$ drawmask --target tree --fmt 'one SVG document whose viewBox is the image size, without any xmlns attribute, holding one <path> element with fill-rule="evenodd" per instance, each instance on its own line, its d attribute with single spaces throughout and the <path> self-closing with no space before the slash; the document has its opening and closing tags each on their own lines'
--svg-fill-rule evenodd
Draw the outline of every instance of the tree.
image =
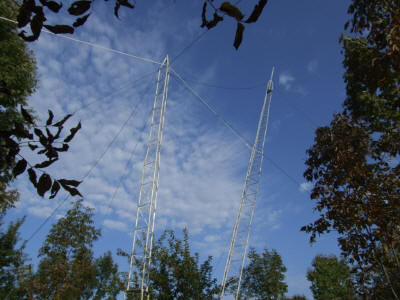
<svg viewBox="0 0 400 300">
<path fill-rule="evenodd" d="M 1 25 L 0 36 L 0 177 L 1 189 L 5 191 L 7 186 L 14 178 L 27 171 L 30 180 L 40 196 L 44 196 L 47 191 L 51 189 L 51 198 L 54 198 L 61 187 L 73 195 L 81 195 L 77 189 L 79 182 L 75 180 L 58 179 L 54 180 L 43 170 L 58 160 L 60 152 L 68 151 L 70 142 L 81 127 L 80 123 L 70 130 L 70 135 L 62 137 L 63 124 L 72 116 L 68 115 L 57 122 L 53 121 L 54 116 L 51 110 L 44 129 L 37 125 L 31 111 L 24 107 L 27 103 L 27 99 L 35 90 L 37 82 L 36 63 L 32 53 L 27 47 L 22 39 L 18 37 L 16 25 L 0 20 Z M 14 0 L 5 0 L 0 3 L 0 15 L 13 19 L 17 16 L 18 8 Z M 32 165 L 20 154 L 21 148 L 28 148 L 43 158 L 40 163 Z M 38 179 L 36 173 L 42 173 Z M 7 204 L 0 203 L 1 207 Z"/>
<path fill-rule="evenodd" d="M 357 275 L 358 292 L 367 296 L 376 292 L 376 276 L 385 282 L 384 286 L 389 289 L 393 299 L 400 299 L 400 287 L 398 278 L 395 274 L 400 273 L 400 204 L 399 200 L 400 188 L 400 164 L 397 160 L 400 154 L 400 31 L 399 18 L 400 4 L 397 0 L 369 1 L 353 0 L 348 12 L 353 16 L 350 31 L 359 35 L 353 37 L 343 36 L 344 61 L 346 89 L 347 95 L 342 113 L 335 114 L 330 126 L 317 128 L 313 146 L 308 151 L 307 168 L 304 175 L 307 180 L 314 183 L 311 198 L 317 201 L 315 208 L 320 214 L 319 219 L 301 229 L 312 234 L 310 240 L 313 243 L 318 235 L 335 230 L 339 235 L 338 241 L 344 257 L 350 261 Z"/>
<path fill-rule="evenodd" d="M 279 254 L 278 254 L 276 250 L 269 251 L 266 247 L 260 256 L 253 247 L 249 251 L 248 257 L 250 261 L 243 271 L 241 289 L 241 299 L 245 299 L 252 298 L 261 300 L 262 299 L 283 299 L 284 295 L 287 291 L 287 285 L 284 281 L 286 269 Z"/>
<path fill-rule="evenodd" d="M 8 207 L 1 207 L 0 212 L 0 299 L 21 299 L 24 295 L 24 291 L 21 284 L 29 274 L 30 266 L 26 265 L 27 257 L 25 253 L 24 254 L 25 243 L 21 242 L 19 234 L 19 230 L 25 219 L 23 218 L 9 224 L 4 231 L 4 224 L 3 220 Z M 10 192 L 1 192 L 0 196 L 2 200 L 0 203 L 7 203 L 11 204 L 18 200 L 18 194 L 15 190 Z"/>
<path fill-rule="evenodd" d="M 172 299 L 193 300 L 207 300 L 214 299 L 218 295 L 219 289 L 216 279 L 212 277 L 212 264 L 211 266 L 212 257 L 209 256 L 207 260 L 200 264 L 199 253 L 192 255 L 190 250 L 188 230 L 183 229 L 183 240 L 178 239 L 172 230 L 165 230 L 153 247 L 152 252 L 152 262 L 150 270 L 150 298 L 164 300 Z M 120 255 L 130 258 L 128 254 L 120 250 Z M 136 299 L 137 294 L 130 293 L 130 299 Z M 139 278 L 139 274 L 135 273 L 135 278 Z M 140 265 L 136 265 L 137 269 L 140 270 Z"/>
<path fill-rule="evenodd" d="M 93 299 L 103 299 L 107 294 L 109 299 L 115 299 L 115 297 L 121 290 L 122 284 L 118 276 L 118 267 L 113 262 L 109 252 L 96 260 L 93 255 L 92 247 L 94 242 L 100 237 L 100 232 L 93 224 L 93 214 L 92 209 L 83 206 L 82 200 L 78 200 L 66 214 L 66 216 L 60 219 L 51 229 L 45 240 L 43 245 L 39 251 L 39 257 L 42 258 L 34 275 L 30 283 L 31 289 L 36 297 L 43 299 Z"/>
<path fill-rule="evenodd" d="M 312 268 L 307 271 L 307 278 L 311 283 L 311 290 L 315 300 L 323 300 L 327 299 L 334 300 L 350 300 L 355 299 L 355 290 L 350 268 L 343 259 L 339 260 L 336 256 L 332 255 L 331 256 L 317 255 L 312 262 Z"/>
<path fill-rule="evenodd" d="M 74 21 L 71 25 L 67 24 L 56 24 L 54 25 L 46 23 L 47 19 L 46 14 L 51 13 L 59 13 L 62 9 L 64 1 L 57 2 L 44 0 L 40 0 L 40 5 L 34 0 L 24 0 L 20 8 L 18 18 L 18 27 L 26 29 L 29 24 L 31 34 L 27 36 L 25 30 L 21 31 L 20 36 L 26 41 L 33 41 L 39 38 L 41 31 L 43 27 L 56 34 L 73 34 L 76 28 L 83 25 L 87 20 L 91 14 L 91 10 L 94 0 L 83 0 L 76 1 L 69 5 L 68 11 L 69 15 L 73 17 Z M 248 17 L 244 21 L 244 15 L 237 6 L 237 3 L 233 4 L 226 1 L 219 6 L 212 0 L 204 0 L 201 16 L 202 22 L 201 27 L 205 27 L 209 30 L 222 21 L 224 16 L 234 19 L 237 23 L 237 27 L 234 40 L 234 46 L 237 50 L 242 41 L 245 24 L 254 23 L 258 20 L 268 0 L 259 0 Z M 128 0 L 116 0 L 114 7 L 114 15 L 119 19 L 119 10 L 121 6 L 127 7 L 133 9 L 135 5 Z M 212 19 L 208 20 L 207 12 L 210 7 L 213 14 Z"/>
</svg>

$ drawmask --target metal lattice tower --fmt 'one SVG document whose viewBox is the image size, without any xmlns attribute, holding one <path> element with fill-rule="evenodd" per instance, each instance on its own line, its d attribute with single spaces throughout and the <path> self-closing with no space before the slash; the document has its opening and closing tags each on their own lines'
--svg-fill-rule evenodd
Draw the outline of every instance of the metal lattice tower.
<svg viewBox="0 0 400 300">
<path fill-rule="evenodd" d="M 239 299 L 240 291 L 240 287 L 244 265 L 246 258 L 250 232 L 256 204 L 256 200 L 262 169 L 262 165 L 264 153 L 264 147 L 268 125 L 270 108 L 272 97 L 274 68 L 273 67 L 270 79 L 267 86 L 265 97 L 260 117 L 257 132 L 251 154 L 239 208 L 235 225 L 234 224 L 233 234 L 223 276 L 221 289 L 220 300 L 224 297 L 227 286 L 234 281 L 236 290 L 235 299 Z"/>
<path fill-rule="evenodd" d="M 163 132 L 169 77 L 169 60 L 168 54 L 159 68 L 155 96 L 146 154 L 143 167 L 137 206 L 136 220 L 133 235 L 133 240 L 128 279 L 128 282 L 124 296 L 126 300 L 129 293 L 140 294 L 140 299 L 149 299 L 149 270 L 151 262 L 152 248 L 153 243 L 159 181 L 160 167 L 160 154 Z"/>
</svg>

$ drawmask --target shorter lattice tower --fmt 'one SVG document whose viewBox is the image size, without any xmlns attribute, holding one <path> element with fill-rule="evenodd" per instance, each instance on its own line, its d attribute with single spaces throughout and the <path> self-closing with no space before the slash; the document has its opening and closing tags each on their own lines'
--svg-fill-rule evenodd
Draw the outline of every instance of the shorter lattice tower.
<svg viewBox="0 0 400 300">
<path fill-rule="evenodd" d="M 141 300 L 146 298 L 149 299 L 149 273 L 151 261 L 157 203 L 157 198 L 159 185 L 160 165 L 160 153 L 163 134 L 164 120 L 170 71 L 168 54 L 160 66 L 158 73 L 156 89 L 149 135 L 146 154 L 143 167 L 137 204 L 136 220 L 133 235 L 133 240 L 128 279 L 126 290 L 124 294 L 126 300 L 129 293 L 136 293 L 135 300 L 139 294 Z"/>
<path fill-rule="evenodd" d="M 262 165 L 264 153 L 264 147 L 268 125 L 273 86 L 273 80 L 274 69 L 273 67 L 267 87 L 254 144 L 252 149 L 249 163 L 241 198 L 241 200 L 234 228 L 223 276 L 221 287 L 220 300 L 224 297 L 227 286 L 236 288 L 235 299 L 239 299 L 241 282 L 242 278 L 244 265 L 246 258 L 250 232 L 256 204 L 256 199 L 262 171 Z"/>
</svg>

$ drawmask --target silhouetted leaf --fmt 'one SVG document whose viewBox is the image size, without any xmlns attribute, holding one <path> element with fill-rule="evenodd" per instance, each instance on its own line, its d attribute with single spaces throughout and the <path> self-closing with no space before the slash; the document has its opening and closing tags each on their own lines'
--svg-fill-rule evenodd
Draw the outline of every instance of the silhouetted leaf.
<svg viewBox="0 0 400 300">
<path fill-rule="evenodd" d="M 31 36 L 35 39 L 37 39 L 40 35 L 43 25 L 43 23 L 46 19 L 43 12 L 42 7 L 36 7 L 36 11 L 35 9 L 36 14 L 32 19 L 30 23 L 31 30 L 33 35 Z"/>
<path fill-rule="evenodd" d="M 44 25 L 44 27 L 53 33 L 58 34 L 63 34 L 67 33 L 72 34 L 74 33 L 74 28 L 68 25 L 53 25 L 55 26 L 49 25 Z"/>
<path fill-rule="evenodd" d="M 64 152 L 68 150 L 69 149 L 69 145 L 64 143 L 62 147 L 53 147 L 53 149 L 59 152 Z"/>
<path fill-rule="evenodd" d="M 253 23 L 257 21 L 262 12 L 264 8 L 267 3 L 267 0 L 259 0 L 258 4 L 256 5 L 255 6 L 250 16 L 245 22 L 246 23 Z"/>
<path fill-rule="evenodd" d="M 35 171 L 34 172 L 33 168 L 30 168 L 26 171 L 28 172 L 29 178 L 32 183 L 36 188 L 37 185 L 37 177 Z"/>
<path fill-rule="evenodd" d="M 13 176 L 16 177 L 25 171 L 25 170 L 27 166 L 27 161 L 24 159 L 20 159 L 22 160 L 19 160 L 13 170 Z"/>
<path fill-rule="evenodd" d="M 234 18 L 238 21 L 240 21 L 243 19 L 243 15 L 240 10 L 229 2 L 225 2 L 223 3 L 222 3 L 219 9 L 223 12 Z"/>
<path fill-rule="evenodd" d="M 51 125 L 52 121 L 53 121 L 54 115 L 52 111 L 50 110 L 48 110 L 48 112 L 49 116 L 46 123 L 47 126 Z"/>
<path fill-rule="evenodd" d="M 75 196 L 78 195 L 82 197 L 82 196 L 79 191 L 75 188 L 69 187 L 71 186 L 61 184 L 64 189 L 69 192 L 71 196 Z"/>
<path fill-rule="evenodd" d="M 15 131 L 14 129 L 13 134 L 17 137 L 22 138 L 33 139 L 33 135 L 26 129 L 23 123 L 21 123 L 17 122 L 16 124 L 15 122 Z"/>
<path fill-rule="evenodd" d="M 80 18 L 77 18 L 76 20 L 73 24 L 74 27 L 78 27 L 84 24 L 90 15 L 91 14 L 88 14 Z"/>
<path fill-rule="evenodd" d="M 59 127 L 63 125 L 66 121 L 67 120 L 73 115 L 71 114 L 67 114 L 69 115 L 66 115 L 63 119 L 56 123 L 51 126 Z"/>
<path fill-rule="evenodd" d="M 49 166 L 55 162 L 56 160 L 57 162 L 57 159 L 53 159 L 53 160 L 44 161 L 44 162 L 36 164 L 34 167 L 37 168 L 45 168 Z"/>
<path fill-rule="evenodd" d="M 62 7 L 62 3 L 58 3 L 53 1 L 41 0 L 40 1 L 42 4 L 43 5 L 47 7 L 52 11 L 56 13 L 58 13 L 58 12 Z"/>
<path fill-rule="evenodd" d="M 134 4 L 133 6 L 128 0 L 117 0 L 114 8 L 114 14 L 118 19 L 119 17 L 119 12 L 120 6 L 123 6 L 128 7 L 133 9 L 134 8 Z"/>
<path fill-rule="evenodd" d="M 33 151 L 34 150 L 38 148 L 38 146 L 30 143 L 28 143 L 29 148 Z"/>
<path fill-rule="evenodd" d="M 24 106 L 21 106 L 21 113 L 24 118 L 28 123 L 33 124 L 33 119 L 29 113 L 22 107 Z"/>
<path fill-rule="evenodd" d="M 60 185 L 57 180 L 54 180 L 51 190 L 51 197 L 50 195 L 49 199 L 53 199 L 57 194 L 60 188 Z"/>
<path fill-rule="evenodd" d="M 91 1 L 87 1 L 83 0 L 81 1 L 77 1 L 72 3 L 68 10 L 68 12 L 72 15 L 76 15 L 74 16 L 80 15 L 84 13 L 88 10 L 89 10 L 91 5 Z"/>
<path fill-rule="evenodd" d="M 32 12 L 34 9 L 35 5 L 35 1 L 33 0 L 25 0 L 19 10 L 19 13 L 17 17 L 18 25 L 19 28 L 23 27 L 27 25 L 31 19 Z"/>
<path fill-rule="evenodd" d="M 245 28 L 243 24 L 239 22 L 238 23 L 236 33 L 235 35 L 234 46 L 237 50 L 240 45 L 242 41 L 244 28 Z"/>
<path fill-rule="evenodd" d="M 208 22 L 206 16 L 207 2 L 205 1 L 203 5 L 202 12 L 202 16 L 201 14 L 202 20 L 201 28 L 202 26 L 202 28 L 206 26 Z"/>
<path fill-rule="evenodd" d="M 82 181 L 72 180 L 62 179 L 57 180 L 59 181 L 59 182 L 63 187 L 67 185 L 70 186 L 78 187 L 79 185 Z"/>
<path fill-rule="evenodd" d="M 207 29 L 210 29 L 216 26 L 219 22 L 223 20 L 223 17 L 220 16 L 215 12 L 213 16 L 213 20 L 212 20 L 206 24 Z"/>
<path fill-rule="evenodd" d="M 64 139 L 64 142 L 68 143 L 69 142 L 72 140 L 78 130 L 81 129 L 81 122 L 79 122 L 77 126 L 74 128 L 70 129 L 70 135 Z"/>
<path fill-rule="evenodd" d="M 40 177 L 36 187 L 37 188 L 37 192 L 42 198 L 46 192 L 51 188 L 52 182 L 51 178 L 48 174 L 44 173 L 40 176 Z"/>
<path fill-rule="evenodd" d="M 41 130 L 37 128 L 34 128 L 34 132 L 37 137 L 38 137 L 41 144 L 45 147 L 47 147 L 48 142 L 47 138 L 46 138 Z"/>
</svg>

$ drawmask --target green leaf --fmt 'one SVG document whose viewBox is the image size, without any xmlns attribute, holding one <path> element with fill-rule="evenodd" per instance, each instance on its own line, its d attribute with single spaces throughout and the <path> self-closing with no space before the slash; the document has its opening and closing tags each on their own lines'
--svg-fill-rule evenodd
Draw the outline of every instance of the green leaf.
<svg viewBox="0 0 400 300">
<path fill-rule="evenodd" d="M 24 159 L 20 159 L 22 160 L 19 160 L 13 170 L 13 176 L 16 177 L 25 171 L 25 170 L 27 166 L 27 161 Z"/>
<path fill-rule="evenodd" d="M 245 22 L 246 23 L 253 23 L 257 21 L 262 12 L 264 8 L 267 3 L 267 0 L 259 0 L 258 4 L 256 5 L 255 6 L 250 16 Z"/>
<path fill-rule="evenodd" d="M 44 27 L 50 31 L 55 34 L 64 34 L 68 33 L 69 34 L 73 34 L 74 32 L 74 28 L 68 25 L 53 25 L 55 26 L 49 25 L 44 25 Z"/>
<path fill-rule="evenodd" d="M 88 10 L 90 9 L 91 5 L 91 1 L 87 1 L 81 0 L 83 1 L 77 1 L 72 3 L 68 10 L 68 11 L 71 15 L 75 15 L 75 16 L 83 14 Z"/>
<path fill-rule="evenodd" d="M 76 189 L 66 185 L 62 185 L 63 188 L 70 193 L 71 196 L 75 196 L 78 195 L 82 197 L 83 197 L 80 192 Z"/>
<path fill-rule="evenodd" d="M 42 198 L 46 192 L 51 188 L 52 182 L 51 178 L 48 174 L 44 173 L 43 173 L 39 179 L 39 180 L 36 187 L 37 188 L 37 192 Z"/>
<path fill-rule="evenodd" d="M 91 14 L 88 14 L 80 18 L 77 18 L 75 22 L 73 24 L 74 27 L 78 27 L 84 24 L 87 20 L 90 15 Z"/>
<path fill-rule="evenodd" d="M 50 195 L 49 199 L 53 199 L 57 194 L 60 189 L 60 185 L 57 180 L 54 180 L 51 190 L 51 197 Z"/>
<path fill-rule="evenodd" d="M 78 130 L 81 129 L 81 122 L 79 122 L 77 126 L 74 128 L 70 129 L 70 135 L 64 139 L 64 142 L 67 143 L 71 141 L 75 135 Z"/>
<path fill-rule="evenodd" d="M 46 122 L 47 127 L 48 126 L 51 125 L 52 121 L 53 121 L 54 115 L 52 111 L 50 110 L 48 110 L 49 117 L 48 118 Z"/>
<path fill-rule="evenodd" d="M 239 22 L 238 21 L 236 33 L 235 35 L 234 46 L 237 50 L 238 49 L 242 41 L 243 36 L 243 32 L 245 28 L 243 24 Z"/>
<path fill-rule="evenodd" d="M 234 18 L 238 21 L 240 21 L 243 19 L 243 15 L 241 11 L 235 6 L 233 5 L 229 2 L 225 2 L 223 3 L 222 3 L 219 9 L 220 11 L 224 12 L 228 15 Z"/>
</svg>

